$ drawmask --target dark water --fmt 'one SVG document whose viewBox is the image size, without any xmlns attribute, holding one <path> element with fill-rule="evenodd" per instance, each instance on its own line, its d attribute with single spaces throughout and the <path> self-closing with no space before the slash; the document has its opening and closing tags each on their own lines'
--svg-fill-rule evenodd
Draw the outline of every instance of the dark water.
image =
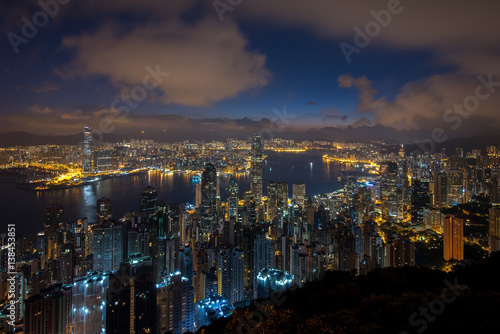
<svg viewBox="0 0 500 334">
<path fill-rule="evenodd" d="M 126 212 L 139 210 L 139 201 L 140 193 L 147 185 L 151 185 L 157 189 L 159 199 L 163 199 L 167 203 L 195 203 L 195 186 L 187 174 L 180 174 L 168 175 L 154 172 L 148 174 L 110 179 L 98 182 L 92 185 L 67 189 L 44 192 L 34 192 L 17 189 L 14 184 L 0 184 L 0 233 L 6 233 L 7 224 L 15 223 L 17 235 L 36 233 L 43 229 L 43 211 L 49 204 L 56 203 L 63 205 L 65 212 L 65 221 L 75 221 L 83 217 L 88 217 L 90 221 L 96 216 L 96 201 L 103 196 L 112 200 L 112 213 L 114 217 L 119 218 Z M 292 183 L 300 181 L 306 183 L 306 194 L 313 195 L 333 191 L 339 189 L 341 183 L 337 179 L 340 173 L 340 166 L 335 164 L 323 162 L 322 158 L 323 152 L 299 153 L 281 153 L 267 152 L 268 157 L 264 165 L 263 177 L 265 194 L 267 181 L 271 180 L 275 181 L 288 182 L 291 197 Z M 237 178 L 240 188 L 240 196 L 245 191 L 249 190 L 249 174 Z M 221 194 L 224 199 L 225 193 L 224 187 L 227 183 L 229 178 L 221 178 Z"/>
</svg>

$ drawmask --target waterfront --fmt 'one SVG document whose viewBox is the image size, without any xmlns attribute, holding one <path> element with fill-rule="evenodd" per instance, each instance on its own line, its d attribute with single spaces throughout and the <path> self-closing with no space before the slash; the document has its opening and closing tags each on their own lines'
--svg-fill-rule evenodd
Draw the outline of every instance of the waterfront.
<svg viewBox="0 0 500 334">
<path fill-rule="evenodd" d="M 102 197 L 106 197 L 112 200 L 113 204 L 112 213 L 115 218 L 120 218 L 128 211 L 138 211 L 140 191 L 150 184 L 157 189 L 159 198 L 169 204 L 176 203 L 195 203 L 195 187 L 189 175 L 180 173 L 168 174 L 153 172 L 145 174 L 103 180 L 90 185 L 50 191 L 36 192 L 17 189 L 15 183 L 8 183 L 0 184 L 0 200 L 5 209 L 1 221 L 0 229 L 5 230 L 7 225 L 15 222 L 19 235 L 33 233 L 43 230 L 43 211 L 49 204 L 58 203 L 64 206 L 65 214 L 65 221 L 75 221 L 80 218 L 88 216 L 90 221 L 95 217 L 97 200 Z M 341 165 L 323 162 L 321 151 L 300 153 L 286 153 L 266 152 L 268 157 L 264 164 L 263 172 L 264 194 L 268 180 L 289 182 L 289 192 L 291 197 L 292 183 L 300 181 L 306 183 L 306 191 L 309 196 L 333 191 L 339 189 L 341 183 L 337 180 L 341 170 Z M 249 189 L 249 174 L 236 177 L 240 188 L 240 196 Z M 222 199 L 225 199 L 225 187 L 230 177 L 222 175 L 220 183 Z"/>
</svg>

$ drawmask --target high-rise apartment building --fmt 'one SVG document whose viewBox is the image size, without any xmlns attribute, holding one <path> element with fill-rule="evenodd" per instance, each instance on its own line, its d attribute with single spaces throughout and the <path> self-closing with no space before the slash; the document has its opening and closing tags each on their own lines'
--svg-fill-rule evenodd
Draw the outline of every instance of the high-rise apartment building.
<svg viewBox="0 0 500 334">
<path fill-rule="evenodd" d="M 448 261 L 453 259 L 458 261 L 464 259 L 464 220 L 453 215 L 447 215 L 444 219 L 443 237 L 444 239 L 444 259 Z"/>
</svg>

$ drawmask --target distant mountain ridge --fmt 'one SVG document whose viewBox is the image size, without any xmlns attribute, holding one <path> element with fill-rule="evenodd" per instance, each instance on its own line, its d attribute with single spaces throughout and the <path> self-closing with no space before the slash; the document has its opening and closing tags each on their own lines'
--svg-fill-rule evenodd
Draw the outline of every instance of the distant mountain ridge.
<svg viewBox="0 0 500 334">
<path fill-rule="evenodd" d="M 406 147 L 407 154 L 420 148 L 415 144 L 411 144 L 416 139 L 423 141 L 429 137 L 428 133 L 420 131 L 410 131 L 400 132 L 380 126 L 349 127 L 345 128 L 326 127 L 319 129 L 311 129 L 303 132 L 289 131 L 291 130 L 273 133 L 271 138 L 268 131 L 261 131 L 264 139 L 280 138 L 299 140 L 320 140 L 354 142 L 368 142 L 378 140 L 383 140 L 389 144 L 407 143 Z M 103 141 L 115 143 L 131 138 L 138 139 L 151 139 L 156 141 L 169 143 L 187 140 L 200 140 L 209 141 L 216 140 L 223 141 L 229 138 L 245 139 L 250 138 L 255 129 L 241 130 L 236 133 L 232 131 L 214 131 L 207 129 L 198 131 L 170 132 L 151 131 L 144 133 L 126 134 L 103 134 Z M 9 132 L 0 134 L 0 148 L 19 146 L 52 145 L 76 145 L 81 143 L 83 139 L 83 133 L 78 133 L 71 135 L 39 135 L 26 132 Z M 437 144 L 434 152 L 439 152 L 444 146 L 448 154 L 452 154 L 455 148 L 460 147 L 467 151 L 476 148 L 483 149 L 491 145 L 500 146 L 500 135 L 485 135 L 480 136 L 461 138 L 453 138 L 441 144 Z"/>
</svg>

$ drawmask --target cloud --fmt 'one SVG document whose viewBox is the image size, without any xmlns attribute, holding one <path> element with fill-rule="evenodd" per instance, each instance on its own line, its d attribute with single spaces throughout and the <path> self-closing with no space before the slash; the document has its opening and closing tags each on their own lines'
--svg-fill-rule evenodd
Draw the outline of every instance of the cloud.
<svg viewBox="0 0 500 334">
<path fill-rule="evenodd" d="M 33 90 L 36 94 L 43 93 L 53 91 L 59 91 L 59 87 L 54 83 L 49 81 L 45 81 L 35 86 Z"/>
<path fill-rule="evenodd" d="M 307 103 L 306 101 L 306 105 L 316 105 L 316 103 L 312 101 L 308 101 Z"/>
<path fill-rule="evenodd" d="M 136 85 L 142 86 L 144 78 L 148 73 L 145 67 L 158 68 L 163 72 L 169 72 L 170 76 L 166 78 L 159 84 L 157 100 L 165 104 L 177 104 L 187 106 L 206 106 L 218 101 L 231 98 L 248 90 L 260 88 L 268 84 L 270 74 L 265 65 L 265 56 L 254 51 L 247 50 L 247 42 L 235 25 L 225 24 L 212 20 L 205 20 L 193 25 L 188 25 L 176 20 L 168 20 L 162 23 L 142 25 L 125 31 L 116 25 L 107 25 L 94 33 L 64 38 L 63 43 L 64 47 L 75 51 L 75 59 L 68 67 L 58 70 L 65 76 L 103 76 L 109 78 L 116 86 L 131 88 Z"/>
<path fill-rule="evenodd" d="M 369 126 L 369 127 L 373 126 L 373 124 L 370 120 L 365 117 L 363 117 L 361 118 L 355 122 L 354 122 L 352 126 L 355 128 L 363 127 L 365 126 Z"/>
<path fill-rule="evenodd" d="M 449 134 L 457 132 L 462 135 L 478 133 L 500 127 L 500 118 L 498 112 L 498 105 L 500 105 L 500 77 L 491 76 L 492 81 L 498 85 L 491 88 L 495 91 L 490 93 L 486 87 L 479 88 L 479 93 L 488 97 L 478 101 L 477 107 L 468 112 L 464 106 L 460 111 L 454 107 L 467 104 L 477 93 L 478 86 L 482 86 L 481 80 L 474 76 L 466 76 L 454 73 L 447 74 L 437 75 L 418 81 L 406 84 L 392 101 L 388 101 L 385 97 L 375 99 L 376 89 L 372 88 L 372 83 L 365 77 L 355 78 L 349 75 L 339 76 L 339 86 L 348 88 L 353 87 L 359 89 L 359 103 L 358 112 L 373 115 L 375 123 L 380 125 L 398 130 L 410 130 L 425 129 L 432 130 L 437 127 L 441 127 Z M 490 78 L 487 75 L 484 80 L 489 82 Z"/>
<path fill-rule="evenodd" d="M 323 122 L 328 121 L 333 119 L 342 121 L 342 122 L 346 121 L 349 117 L 349 116 L 342 115 L 340 111 L 336 108 L 332 107 L 333 108 L 329 108 L 321 110 L 321 117 Z"/>
</svg>

